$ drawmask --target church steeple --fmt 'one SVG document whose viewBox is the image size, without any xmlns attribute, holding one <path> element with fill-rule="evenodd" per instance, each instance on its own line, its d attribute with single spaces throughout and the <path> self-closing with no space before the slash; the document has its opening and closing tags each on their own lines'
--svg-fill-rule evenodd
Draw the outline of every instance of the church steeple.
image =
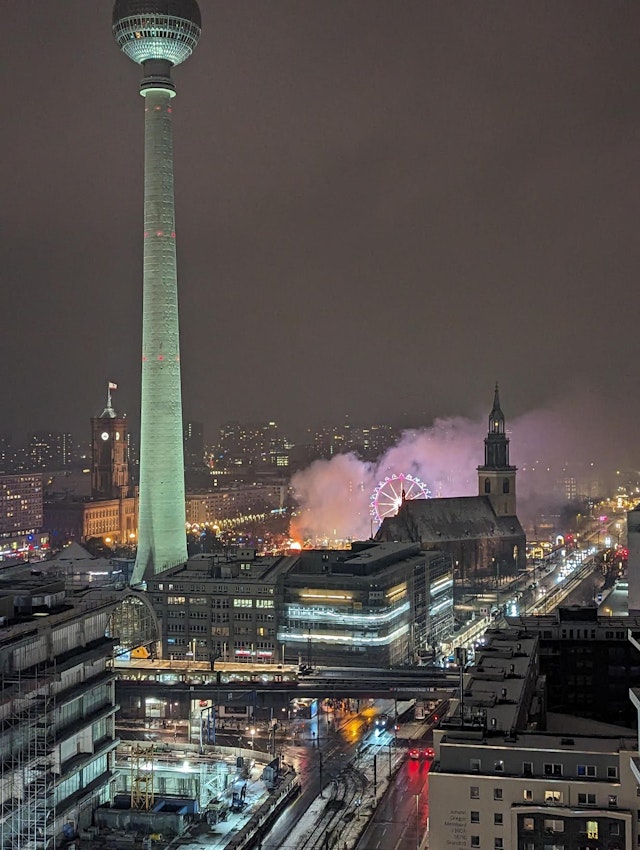
<svg viewBox="0 0 640 850">
<path fill-rule="evenodd" d="M 487 437 L 485 441 L 485 467 L 497 469 L 509 468 L 509 440 L 506 436 L 505 429 L 505 418 L 500 406 L 498 382 L 495 387 L 493 407 L 489 417 L 489 424 Z"/>
<path fill-rule="evenodd" d="M 493 407 L 489 419 L 489 433 L 500 434 L 505 434 L 505 428 L 504 415 L 500 407 L 499 390 L 498 382 L 496 382 L 495 387 Z"/>
<path fill-rule="evenodd" d="M 494 396 L 493 407 L 489 416 L 487 437 L 485 438 L 484 465 L 478 467 L 479 481 L 479 495 L 486 495 L 490 498 L 496 514 L 504 516 L 516 515 L 515 484 L 516 468 L 509 463 L 509 439 L 506 435 L 504 414 L 501 409 L 498 384 L 496 382 Z"/>
</svg>

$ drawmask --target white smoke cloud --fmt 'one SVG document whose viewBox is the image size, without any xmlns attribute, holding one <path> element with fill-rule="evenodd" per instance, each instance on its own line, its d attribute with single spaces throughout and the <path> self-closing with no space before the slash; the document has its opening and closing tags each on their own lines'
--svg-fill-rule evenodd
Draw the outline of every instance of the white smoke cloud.
<svg viewBox="0 0 640 850">
<path fill-rule="evenodd" d="M 375 488 L 386 476 L 403 474 L 418 477 L 435 496 L 471 495 L 477 489 L 475 468 L 482 460 L 478 447 L 482 447 L 482 425 L 461 418 L 437 421 L 430 429 L 405 431 L 398 442 L 375 464 L 363 462 L 353 454 L 339 454 L 328 460 L 318 460 L 292 477 L 292 487 L 301 509 L 292 524 L 292 535 L 307 539 L 361 539 L 370 537 L 378 529 L 370 514 L 370 499 Z"/>
<path fill-rule="evenodd" d="M 487 416 L 475 421 L 461 417 L 436 421 L 431 428 L 404 431 L 398 442 L 375 464 L 363 462 L 352 454 L 335 455 L 331 460 L 318 460 L 292 477 L 292 486 L 300 508 L 292 523 L 292 535 L 305 540 L 365 539 L 377 531 L 377 525 L 370 515 L 370 497 L 378 483 L 391 474 L 417 476 L 437 498 L 478 494 L 477 466 L 484 462 L 484 440 L 488 426 Z M 571 471 L 595 466 L 589 459 L 603 453 L 598 441 L 602 435 L 592 431 L 593 415 L 586 417 L 583 406 L 577 406 L 569 413 L 554 409 L 530 412 L 507 423 L 511 453 L 510 462 L 521 468 L 517 478 L 518 512 L 522 521 L 543 508 L 556 507 L 562 499 L 556 484 L 569 467 Z M 603 469 L 601 464 L 593 470 L 594 477 Z"/>
</svg>

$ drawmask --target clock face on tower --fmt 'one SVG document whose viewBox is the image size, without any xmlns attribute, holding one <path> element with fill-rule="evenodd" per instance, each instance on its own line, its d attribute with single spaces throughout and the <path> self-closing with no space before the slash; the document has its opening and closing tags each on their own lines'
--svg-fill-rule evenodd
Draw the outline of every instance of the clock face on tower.
<svg viewBox="0 0 640 850">
<path fill-rule="evenodd" d="M 106 442 L 109 438 L 109 436 L 108 432 L 104 431 L 101 435 L 101 439 Z"/>
</svg>

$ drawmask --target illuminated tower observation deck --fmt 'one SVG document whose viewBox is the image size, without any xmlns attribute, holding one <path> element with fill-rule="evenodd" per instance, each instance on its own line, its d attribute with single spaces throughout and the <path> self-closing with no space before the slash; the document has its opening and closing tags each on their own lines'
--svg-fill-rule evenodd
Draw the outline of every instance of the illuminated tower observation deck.
<svg viewBox="0 0 640 850">
<path fill-rule="evenodd" d="M 186 561 L 184 469 L 174 206 L 172 125 L 172 99 L 175 95 L 175 87 L 171 78 L 171 68 L 189 57 L 196 45 L 201 31 L 201 16 L 196 0 L 116 0 L 113 11 L 113 32 L 118 45 L 129 58 L 142 65 L 144 75 L 139 88 L 145 102 L 144 235 L 142 366 L 138 550 L 131 584 L 139 584 L 144 578 Z"/>
</svg>

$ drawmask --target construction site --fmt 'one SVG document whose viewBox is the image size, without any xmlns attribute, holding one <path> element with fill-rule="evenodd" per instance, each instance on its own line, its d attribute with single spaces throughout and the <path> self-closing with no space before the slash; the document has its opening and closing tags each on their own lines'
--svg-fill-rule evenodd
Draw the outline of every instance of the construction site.
<svg viewBox="0 0 640 850">
<path fill-rule="evenodd" d="M 295 775 L 283 775 L 270 754 L 235 748 L 120 741 L 115 732 L 116 705 L 113 666 L 113 648 L 138 639 L 148 625 L 146 608 L 135 595 L 68 588 L 63 577 L 24 567 L 6 571 L 0 579 L 0 850 L 122 850 L 165 846 L 197 824 L 206 830 L 233 816 L 235 831 L 252 818 L 254 808 L 266 806 L 260 817 L 270 817 L 280 802 L 295 790 Z"/>
<path fill-rule="evenodd" d="M 110 666 L 113 641 L 106 637 L 110 609 L 102 599 L 86 594 L 68 595 L 64 581 L 27 570 L 0 578 L 0 847 L 4 850 L 44 850 L 68 844 L 81 828 L 91 825 L 93 811 L 111 798 L 114 775 L 114 753 L 117 743 L 114 732 L 115 713 L 113 675 Z"/>
</svg>

